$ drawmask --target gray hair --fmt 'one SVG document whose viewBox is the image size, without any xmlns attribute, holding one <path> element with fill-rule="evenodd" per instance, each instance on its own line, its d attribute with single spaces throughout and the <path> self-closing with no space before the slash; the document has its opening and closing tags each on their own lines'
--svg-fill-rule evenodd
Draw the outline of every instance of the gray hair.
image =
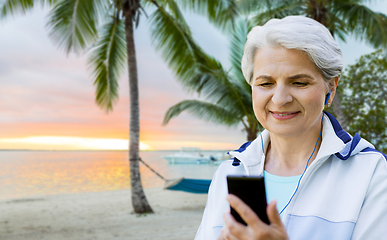
<svg viewBox="0 0 387 240">
<path fill-rule="evenodd" d="M 255 53 L 261 48 L 268 47 L 283 47 L 287 49 L 295 49 L 305 52 L 321 73 L 324 79 L 328 81 L 337 76 L 339 76 L 343 68 L 343 60 L 341 51 L 337 43 L 332 36 L 329 30 L 323 25 L 313 19 L 302 16 L 289 16 L 282 19 L 272 19 L 262 26 L 257 26 L 252 29 L 247 36 L 247 40 L 244 48 L 244 52 L 241 65 L 243 74 L 247 82 L 250 84 L 253 76 L 254 60 Z"/>
</svg>

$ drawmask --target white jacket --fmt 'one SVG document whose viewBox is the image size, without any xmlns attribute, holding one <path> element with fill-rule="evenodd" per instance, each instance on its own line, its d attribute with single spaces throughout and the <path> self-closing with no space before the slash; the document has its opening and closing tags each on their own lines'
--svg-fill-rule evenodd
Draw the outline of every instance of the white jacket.
<svg viewBox="0 0 387 240">
<path fill-rule="evenodd" d="M 332 240 L 361 239 L 378 240 L 387 239 L 387 164 L 385 155 L 375 150 L 372 145 L 357 134 L 353 137 L 344 131 L 333 116 L 325 112 L 323 123 L 322 142 L 316 158 L 307 169 L 292 200 L 282 215 L 282 220 L 286 228 L 290 240 Z M 209 190 L 207 203 L 201 224 L 196 236 L 195 240 L 207 240 L 216 239 L 224 225 L 223 214 L 229 207 L 226 197 L 228 193 L 226 175 L 262 175 L 264 160 L 261 138 L 259 136 L 255 141 L 246 143 L 240 149 L 229 153 L 235 158 L 221 164 L 214 176 Z M 265 131 L 262 134 L 265 150 L 270 140 L 269 132 Z"/>
</svg>

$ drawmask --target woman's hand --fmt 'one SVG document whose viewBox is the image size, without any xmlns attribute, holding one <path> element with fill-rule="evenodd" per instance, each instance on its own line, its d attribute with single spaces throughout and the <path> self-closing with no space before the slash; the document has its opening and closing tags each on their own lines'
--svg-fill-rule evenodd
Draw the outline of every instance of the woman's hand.
<svg viewBox="0 0 387 240">
<path fill-rule="evenodd" d="M 266 223 L 262 222 L 253 210 L 239 198 L 233 194 L 229 194 L 227 198 L 229 202 L 231 207 L 235 209 L 247 224 L 246 226 L 236 221 L 229 211 L 224 214 L 224 218 L 226 225 L 221 231 L 218 240 L 256 240 L 263 239 L 288 240 L 288 237 L 286 231 L 276 207 L 276 201 L 272 201 L 267 208 L 267 212 L 268 218 L 271 224 L 267 225 Z"/>
</svg>

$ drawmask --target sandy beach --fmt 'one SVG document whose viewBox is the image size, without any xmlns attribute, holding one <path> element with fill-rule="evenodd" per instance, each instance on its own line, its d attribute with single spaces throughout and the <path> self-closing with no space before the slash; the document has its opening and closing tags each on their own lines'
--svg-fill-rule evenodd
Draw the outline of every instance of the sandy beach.
<svg viewBox="0 0 387 240">
<path fill-rule="evenodd" d="M 169 240 L 178 240 L 193 239 L 199 226 L 207 198 L 206 194 L 202 195 L 166 190 L 158 188 L 145 189 L 146 195 L 155 213 L 140 216 L 132 213 L 133 209 L 131 203 L 130 190 L 57 195 L 8 200 L 0 200 L 0 240 L 62 240 L 66 239 L 77 240 L 106 240 L 115 239 L 146 240 L 150 239 Z"/>
</svg>

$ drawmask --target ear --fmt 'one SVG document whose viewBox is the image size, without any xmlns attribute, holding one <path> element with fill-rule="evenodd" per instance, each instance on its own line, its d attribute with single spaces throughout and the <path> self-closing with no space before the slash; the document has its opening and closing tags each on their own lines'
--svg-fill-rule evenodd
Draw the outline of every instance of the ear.
<svg viewBox="0 0 387 240">
<path fill-rule="evenodd" d="M 339 80 L 339 76 L 337 76 L 333 78 L 329 81 L 328 85 L 329 89 L 331 92 L 331 94 L 328 100 L 328 103 L 332 103 L 333 100 L 336 92 L 337 87 Z"/>
</svg>

